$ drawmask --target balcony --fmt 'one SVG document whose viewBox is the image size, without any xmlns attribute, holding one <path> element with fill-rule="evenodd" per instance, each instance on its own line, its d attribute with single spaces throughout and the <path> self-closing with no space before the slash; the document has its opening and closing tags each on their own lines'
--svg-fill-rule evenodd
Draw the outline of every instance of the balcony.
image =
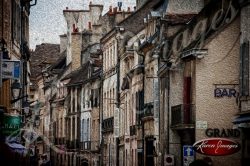
<svg viewBox="0 0 250 166">
<path fill-rule="evenodd" d="M 153 102 L 149 103 L 147 103 L 144 105 L 144 109 L 141 116 L 143 119 L 143 120 L 152 119 L 154 115 Z"/>
<path fill-rule="evenodd" d="M 81 142 L 80 145 L 80 149 L 84 151 L 84 150 L 87 151 L 85 150 L 95 152 L 100 150 L 100 146 L 99 141 L 83 141 L 85 142 Z"/>
<path fill-rule="evenodd" d="M 67 140 L 66 142 L 67 146 L 66 144 L 67 149 L 75 149 L 79 148 L 79 141 L 77 140 L 72 140 L 74 141 Z"/>
<path fill-rule="evenodd" d="M 136 125 L 132 125 L 134 126 L 130 126 L 130 136 L 132 136 L 136 135 Z"/>
<path fill-rule="evenodd" d="M 91 142 L 89 141 L 83 141 L 85 142 L 80 142 L 80 149 L 83 150 L 90 150 L 91 144 Z"/>
<path fill-rule="evenodd" d="M 171 108 L 171 128 L 175 129 L 177 130 L 194 128 L 195 122 L 195 105 L 191 104 L 183 104 L 179 105 L 173 106 Z"/>
<path fill-rule="evenodd" d="M 102 126 L 103 132 L 112 132 L 114 127 L 114 117 L 110 117 L 112 118 L 108 118 L 104 120 L 103 119 L 103 123 Z"/>
</svg>

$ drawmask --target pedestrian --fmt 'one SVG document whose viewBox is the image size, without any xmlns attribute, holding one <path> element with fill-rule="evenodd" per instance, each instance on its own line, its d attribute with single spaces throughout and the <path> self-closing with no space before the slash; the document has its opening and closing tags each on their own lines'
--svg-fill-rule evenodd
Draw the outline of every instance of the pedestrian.
<svg viewBox="0 0 250 166">
<path fill-rule="evenodd" d="M 51 166 L 51 164 L 49 160 L 47 159 L 47 155 L 45 153 L 42 157 L 42 162 L 41 166 Z"/>
</svg>

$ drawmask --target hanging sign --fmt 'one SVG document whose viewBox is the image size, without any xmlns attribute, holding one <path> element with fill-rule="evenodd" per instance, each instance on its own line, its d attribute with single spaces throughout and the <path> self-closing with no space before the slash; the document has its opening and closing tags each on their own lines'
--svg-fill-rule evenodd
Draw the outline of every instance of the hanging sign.
<svg viewBox="0 0 250 166">
<path fill-rule="evenodd" d="M 21 64 L 20 61 L 14 61 L 6 60 L 2 60 L 2 78 L 7 79 L 19 79 L 20 77 L 21 68 Z"/>
<path fill-rule="evenodd" d="M 224 138 L 211 138 L 209 139 L 204 139 L 197 142 L 193 145 L 194 150 L 199 153 L 205 155 L 217 156 L 221 156 L 230 155 L 236 153 L 240 150 L 240 144 L 232 140 Z"/>
</svg>

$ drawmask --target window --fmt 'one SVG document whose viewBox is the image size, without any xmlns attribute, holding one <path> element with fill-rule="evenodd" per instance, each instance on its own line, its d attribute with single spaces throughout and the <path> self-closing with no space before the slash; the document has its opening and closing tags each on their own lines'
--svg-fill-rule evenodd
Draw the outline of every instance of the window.
<svg viewBox="0 0 250 166">
<path fill-rule="evenodd" d="M 88 117 L 87 122 L 87 139 L 89 142 L 90 138 L 90 131 L 89 133 L 90 129 L 90 119 Z"/>
<path fill-rule="evenodd" d="M 240 52 L 240 95 L 243 96 L 249 96 L 249 41 L 243 41 L 245 42 L 241 45 Z"/>
<path fill-rule="evenodd" d="M 107 116 L 107 95 L 105 91 L 104 96 L 104 107 L 103 105 L 104 109 L 104 115 Z"/>
<path fill-rule="evenodd" d="M 76 139 L 75 138 L 75 117 L 73 117 L 72 124 L 72 140 Z"/>
<path fill-rule="evenodd" d="M 113 87 L 113 91 L 112 96 L 113 101 L 115 101 L 115 89 Z M 115 108 L 115 104 L 116 103 L 112 102 L 113 107 L 112 111 L 113 109 L 112 114 L 114 115 Z"/>
<path fill-rule="evenodd" d="M 12 35 L 13 39 L 15 39 L 19 44 L 21 40 L 20 41 L 21 27 L 20 21 L 21 19 L 21 9 L 20 5 L 16 2 L 16 0 L 11 1 L 13 2 L 12 18 L 13 22 L 12 24 L 13 28 L 12 31 Z"/>
<path fill-rule="evenodd" d="M 106 69 L 106 62 L 105 64 L 106 60 L 106 50 L 104 50 L 103 53 L 103 64 L 104 72 Z"/>
<path fill-rule="evenodd" d="M 109 68 L 109 49 L 107 47 L 106 54 L 106 70 L 110 69 Z"/>
<path fill-rule="evenodd" d="M 81 140 L 83 143 L 84 139 L 84 120 L 83 118 L 81 125 Z"/>
<path fill-rule="evenodd" d="M 77 88 L 77 111 L 81 111 L 81 88 Z"/>
</svg>

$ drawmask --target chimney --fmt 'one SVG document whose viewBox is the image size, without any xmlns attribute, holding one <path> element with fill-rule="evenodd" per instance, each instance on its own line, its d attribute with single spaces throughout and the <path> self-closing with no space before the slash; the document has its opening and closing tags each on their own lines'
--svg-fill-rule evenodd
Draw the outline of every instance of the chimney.
<svg viewBox="0 0 250 166">
<path fill-rule="evenodd" d="M 112 6 L 109 6 L 109 15 L 112 15 L 113 13 L 113 11 L 111 10 L 113 10 Z"/>
<path fill-rule="evenodd" d="M 64 35 L 60 35 L 60 53 L 62 53 L 65 49 L 66 51 L 67 45 L 67 38 L 66 34 L 62 34 Z"/>
<path fill-rule="evenodd" d="M 81 52 L 82 46 L 81 48 L 82 44 L 82 37 L 81 33 L 72 33 L 71 36 L 71 67 L 72 71 L 73 71 L 80 67 L 81 65 Z"/>
<path fill-rule="evenodd" d="M 91 2 L 90 0 L 89 5 L 92 5 L 92 1 Z"/>
<path fill-rule="evenodd" d="M 136 6 L 134 6 L 134 11 L 136 11 Z"/>
<path fill-rule="evenodd" d="M 78 29 L 75 25 L 74 23 L 73 25 L 73 32 L 78 32 Z"/>
<path fill-rule="evenodd" d="M 91 22 L 88 22 L 88 27 L 90 31 L 92 28 Z"/>
<path fill-rule="evenodd" d="M 130 12 L 130 7 L 128 7 L 127 11 Z"/>
<path fill-rule="evenodd" d="M 115 14 L 117 13 L 117 7 L 113 8 L 114 15 Z"/>
<path fill-rule="evenodd" d="M 68 10 L 68 7 L 66 7 L 66 10 Z"/>
</svg>

